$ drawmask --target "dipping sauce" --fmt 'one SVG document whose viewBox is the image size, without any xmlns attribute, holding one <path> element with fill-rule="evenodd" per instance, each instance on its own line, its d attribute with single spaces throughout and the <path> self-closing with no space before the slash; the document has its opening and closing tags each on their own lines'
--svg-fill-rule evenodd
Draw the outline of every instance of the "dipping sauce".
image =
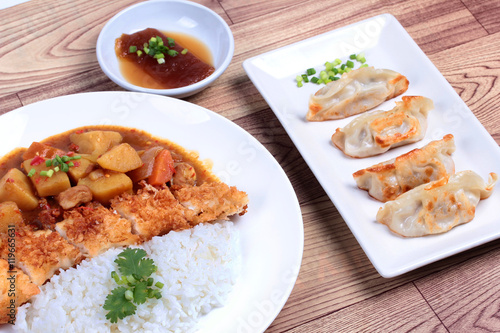
<svg viewBox="0 0 500 333">
<path fill-rule="evenodd" d="M 182 87 L 190 85 L 200 81 L 211 75 L 215 70 L 211 63 L 212 63 L 211 55 L 206 46 L 192 37 L 177 33 L 168 33 L 168 36 L 164 33 L 156 29 L 149 28 L 130 35 L 124 34 L 115 41 L 115 51 L 119 61 L 122 74 L 128 82 L 141 87 L 155 89 L 169 89 Z M 171 56 L 165 53 L 164 59 L 164 63 L 159 63 L 157 58 L 147 55 L 144 51 L 144 43 L 149 43 L 150 38 L 160 36 L 164 44 L 170 49 L 178 52 L 177 56 Z M 130 52 L 130 46 L 134 46 L 143 53 L 138 56 L 138 52 Z M 175 46 L 168 46 L 168 37 L 175 39 Z M 185 48 L 188 50 L 184 55 L 182 52 Z"/>
</svg>

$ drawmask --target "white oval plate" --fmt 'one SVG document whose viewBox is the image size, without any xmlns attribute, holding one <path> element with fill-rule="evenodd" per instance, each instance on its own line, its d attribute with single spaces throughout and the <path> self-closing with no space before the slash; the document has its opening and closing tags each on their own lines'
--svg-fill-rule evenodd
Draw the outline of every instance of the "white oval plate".
<svg viewBox="0 0 500 333">
<path fill-rule="evenodd" d="M 286 302 L 297 278 L 302 258 L 304 237 L 302 216 L 296 195 L 284 171 L 269 152 L 251 135 L 235 124 L 223 117 L 202 107 L 177 99 L 155 95 L 127 92 L 98 92 L 63 96 L 28 105 L 0 116 L 0 156 L 17 147 L 28 147 L 31 143 L 80 126 L 110 124 L 137 128 L 174 142 L 189 150 L 198 151 L 202 160 L 207 159 L 213 161 L 213 171 L 223 181 L 247 192 L 250 200 L 248 211 L 244 216 L 233 219 L 240 233 L 242 252 L 242 273 L 225 306 L 214 310 L 204 317 L 199 324 L 199 333 L 216 332 L 262 332 L 271 324 Z"/>
</svg>

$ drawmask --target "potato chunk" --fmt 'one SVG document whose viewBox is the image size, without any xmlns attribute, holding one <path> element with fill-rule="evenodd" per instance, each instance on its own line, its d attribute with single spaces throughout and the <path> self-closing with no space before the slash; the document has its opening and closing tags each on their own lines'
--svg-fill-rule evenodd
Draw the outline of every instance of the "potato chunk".
<svg viewBox="0 0 500 333">
<path fill-rule="evenodd" d="M 74 165 L 74 166 L 69 168 L 68 174 L 71 179 L 74 183 L 76 183 L 82 178 L 86 177 L 89 173 L 93 171 L 97 165 L 97 164 L 93 162 L 81 154 L 82 158 L 81 159 L 73 161 Z"/>
<path fill-rule="evenodd" d="M 121 143 L 123 139 L 120 133 L 112 131 L 91 131 L 87 132 L 77 133 L 70 134 L 70 141 L 79 147 L 78 152 L 85 154 L 90 154 L 94 157 L 99 157 L 111 148 Z"/>
<path fill-rule="evenodd" d="M 38 199 L 35 195 L 28 178 L 21 170 L 12 167 L 4 176 L 0 181 L 0 202 L 7 201 L 14 201 L 21 210 L 34 210 L 38 205 Z"/>
<path fill-rule="evenodd" d="M 78 185 L 85 185 L 89 187 L 94 198 L 103 204 L 107 204 L 113 198 L 125 192 L 132 193 L 133 184 L 130 178 L 126 174 L 105 170 L 99 169 L 92 172 L 86 177 L 79 180 Z"/>
<path fill-rule="evenodd" d="M 12 201 L 8 201 L 0 203 L 0 233 L 7 233 L 9 226 L 19 226 L 23 221 L 22 215 L 16 203 Z"/>
<path fill-rule="evenodd" d="M 114 171 L 123 173 L 139 168 L 143 163 L 141 159 L 136 150 L 127 143 L 123 143 L 119 145 L 112 148 L 108 152 L 104 153 L 101 157 L 97 159 L 97 162 L 102 168 Z"/>
<path fill-rule="evenodd" d="M 35 171 L 34 175 L 30 178 L 39 196 L 43 197 L 52 196 L 56 196 L 61 192 L 71 187 L 70 181 L 68 176 L 66 172 L 60 171 L 54 172 L 52 176 L 50 177 L 40 175 L 40 171 L 48 171 L 54 168 L 50 167 L 47 167 L 44 161 L 39 164 L 32 164 L 33 159 L 30 159 L 23 162 L 23 166 L 24 170 L 29 173 L 33 168 Z"/>
</svg>

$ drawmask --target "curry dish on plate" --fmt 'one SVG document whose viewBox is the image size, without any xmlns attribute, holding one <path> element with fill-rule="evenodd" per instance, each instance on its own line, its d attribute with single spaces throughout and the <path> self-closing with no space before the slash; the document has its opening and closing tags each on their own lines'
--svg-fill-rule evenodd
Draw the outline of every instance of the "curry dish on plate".
<svg viewBox="0 0 500 333">
<path fill-rule="evenodd" d="M 138 244 L 173 231 L 188 229 L 202 223 L 208 223 L 246 213 L 248 198 L 246 193 L 219 181 L 206 164 L 199 160 L 196 153 L 187 151 L 172 142 L 154 137 L 140 130 L 116 126 L 85 126 L 31 144 L 29 148 L 18 148 L 0 160 L 0 273 L 8 276 L 15 271 L 15 298 L 9 296 L 10 281 L 4 278 L 0 284 L 0 323 L 9 322 L 12 312 L 8 307 L 12 302 L 17 307 L 28 301 L 30 297 L 39 293 L 38 286 L 42 285 L 61 269 L 73 267 L 84 259 L 95 257 L 110 248 Z"/>
</svg>

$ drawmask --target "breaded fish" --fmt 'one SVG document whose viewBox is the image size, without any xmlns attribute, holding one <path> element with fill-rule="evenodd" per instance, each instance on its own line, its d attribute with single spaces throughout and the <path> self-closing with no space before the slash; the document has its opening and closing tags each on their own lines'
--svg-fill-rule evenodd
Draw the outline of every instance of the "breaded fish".
<svg viewBox="0 0 500 333">
<path fill-rule="evenodd" d="M 149 185 L 145 185 L 143 189 L 138 190 L 137 194 L 133 195 L 126 193 L 111 200 L 111 207 L 115 210 L 123 217 L 132 222 L 132 232 L 141 235 L 145 241 L 155 236 L 161 236 L 173 230 L 175 231 L 191 228 L 185 215 L 186 211 L 184 207 L 178 202 L 167 187 L 159 189 Z"/>
<path fill-rule="evenodd" d="M 218 220 L 227 220 L 229 216 L 237 214 L 244 215 L 246 211 L 249 200 L 246 193 L 224 183 L 204 183 L 199 186 L 172 187 L 172 192 L 174 196 L 180 203 L 184 207 L 188 210 L 186 215 L 191 225 Z"/>
<path fill-rule="evenodd" d="M 132 234 L 132 226 L 130 221 L 122 218 L 118 214 L 114 213 L 98 203 L 90 203 L 85 206 L 72 209 L 65 212 L 63 221 L 56 224 L 55 228 L 64 238 L 77 247 L 86 257 L 94 257 L 110 248 L 115 247 L 135 244 L 140 242 L 140 236 Z"/>
<path fill-rule="evenodd" d="M 16 233 L 15 242 L 15 250 L 16 266 L 22 269 L 24 273 L 28 275 L 33 283 L 37 285 L 42 285 L 46 280 L 50 279 L 57 270 L 70 268 L 81 260 L 82 256 L 79 250 L 74 246 L 69 243 L 59 234 L 50 230 L 44 230 L 32 231 L 27 228 L 19 228 Z M 2 242 L 1 255 L 2 259 L 7 259 L 9 250 L 4 239 Z"/>
<path fill-rule="evenodd" d="M 38 286 L 30 282 L 29 277 L 20 270 L 13 267 L 9 268 L 9 264 L 6 260 L 0 259 L 0 324 L 11 322 L 15 321 L 15 316 L 17 312 L 17 307 L 18 307 L 28 301 L 31 297 L 40 293 Z"/>
</svg>

